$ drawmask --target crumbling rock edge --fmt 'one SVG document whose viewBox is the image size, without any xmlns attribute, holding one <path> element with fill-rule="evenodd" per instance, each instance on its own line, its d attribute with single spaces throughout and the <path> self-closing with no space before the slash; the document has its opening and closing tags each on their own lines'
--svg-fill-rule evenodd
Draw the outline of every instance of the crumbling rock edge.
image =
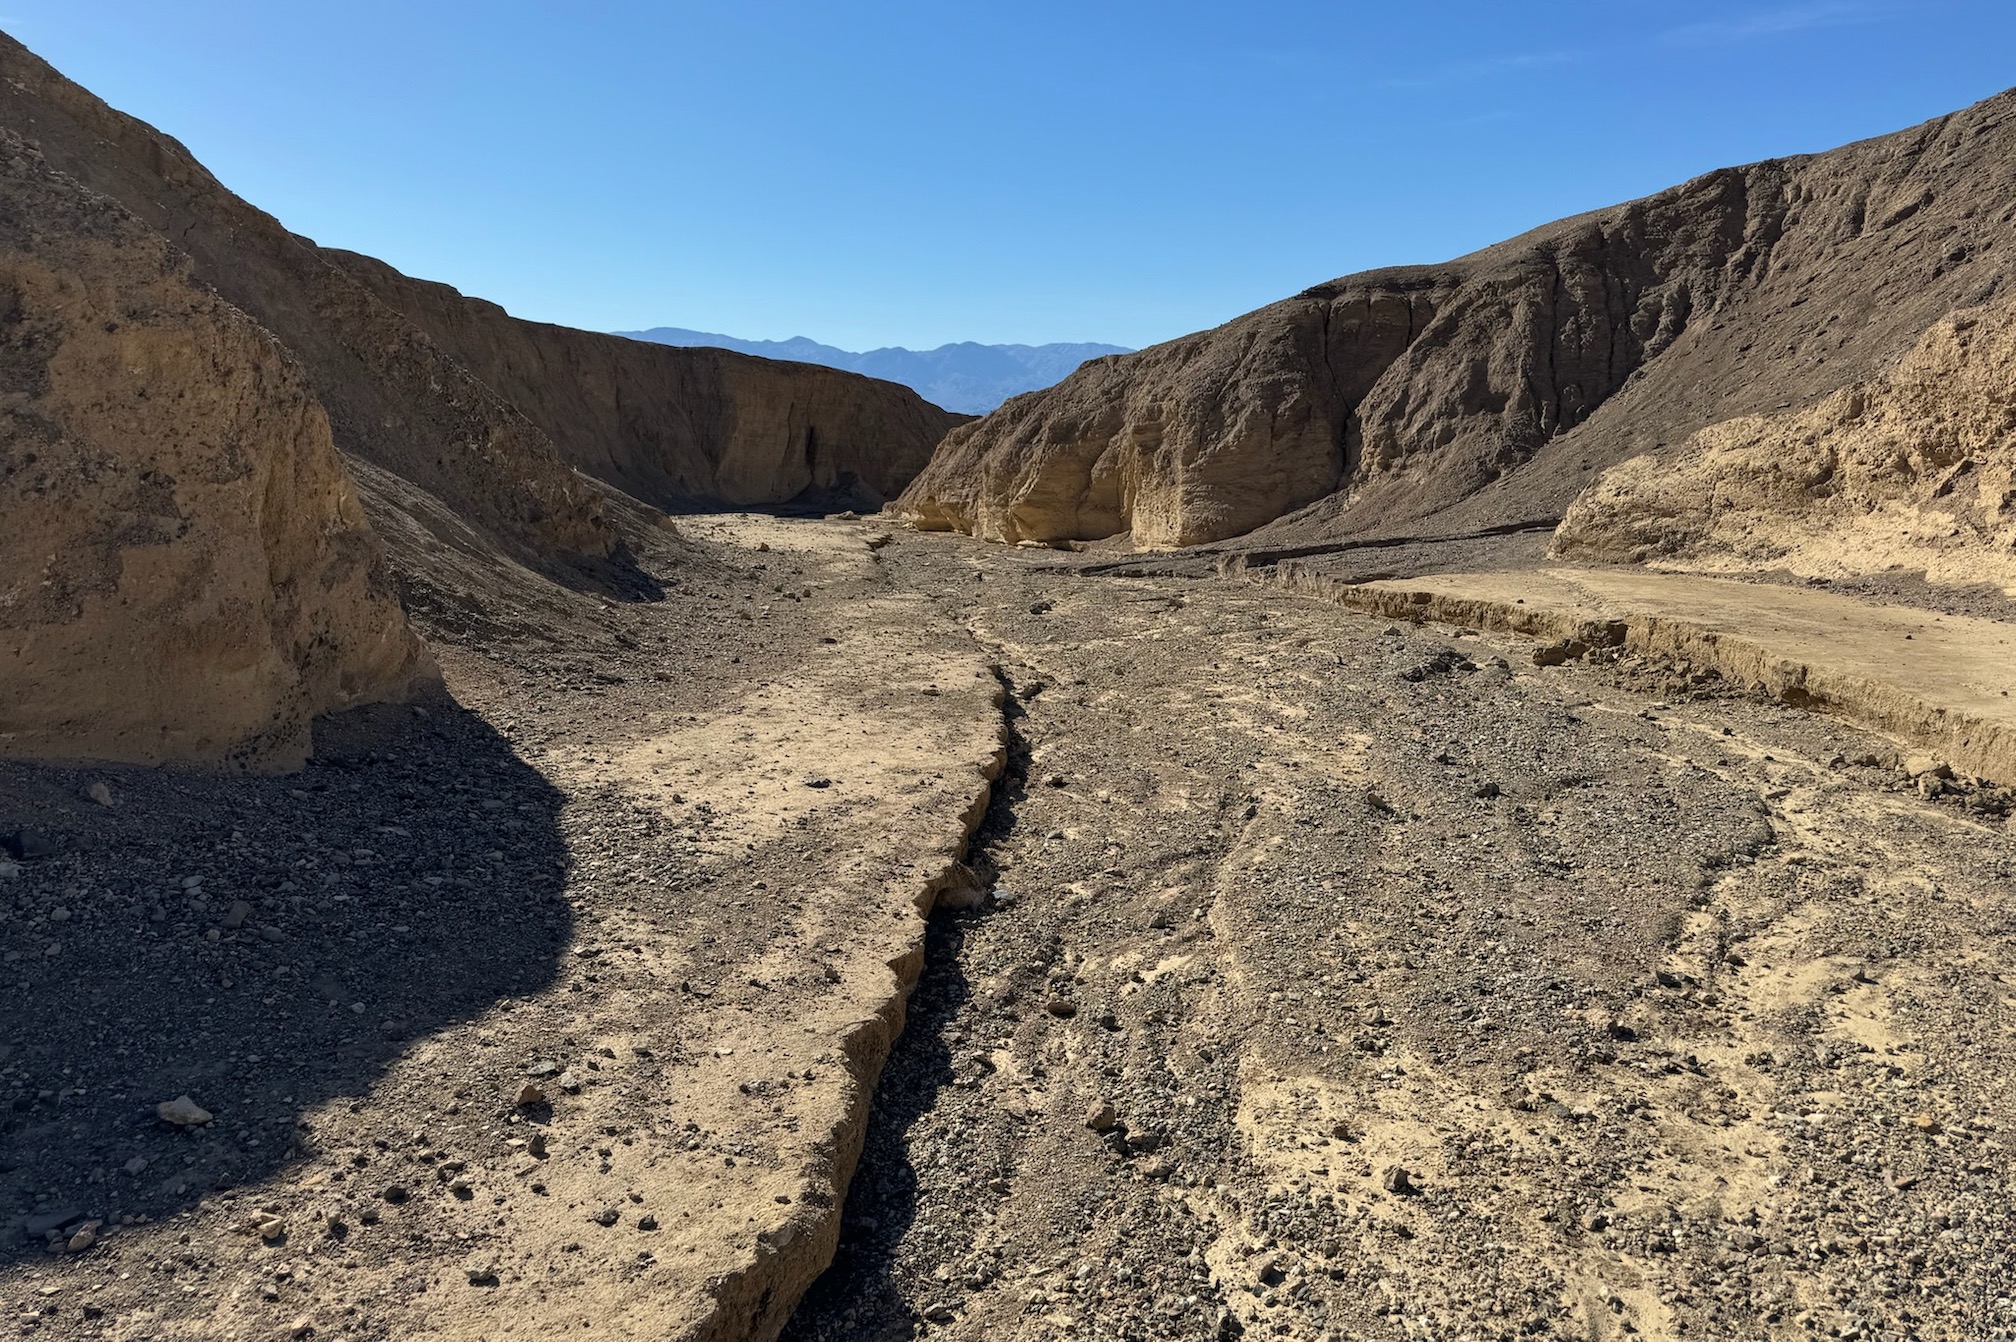
<svg viewBox="0 0 2016 1342">
<path fill-rule="evenodd" d="M 843 1209 L 861 1157 L 874 1097 L 885 1065 L 904 1027 L 908 1000 L 924 970 L 926 925 L 942 894 L 973 879 L 964 859 L 992 801 L 993 789 L 1006 769 L 1009 753 L 1006 695 L 998 680 L 991 700 L 998 720 L 994 751 L 984 760 L 966 761 L 978 774 L 978 788 L 942 845 L 918 864 L 930 874 L 914 889 L 915 918 L 906 929 L 903 950 L 887 961 L 890 992 L 872 1014 L 859 1020 L 837 1042 L 853 1084 L 846 1110 L 824 1140 L 830 1149 L 825 1206 L 805 1198 L 799 1215 L 784 1227 L 760 1234 L 754 1263 L 711 1284 L 715 1308 L 705 1322 L 681 1336 L 688 1342 L 770 1342 L 782 1332 L 805 1289 L 833 1262 L 838 1246 Z"/>
<path fill-rule="evenodd" d="M 1406 582 L 1357 582 L 1325 576 L 1291 560 L 1266 569 L 1249 569 L 1236 554 L 1220 562 L 1221 576 L 1265 583 L 1388 619 L 1445 624 L 1511 634 L 1555 644 L 1565 657 L 1579 657 L 1594 649 L 1613 648 L 1638 655 L 1683 658 L 1712 668 L 1725 678 L 1799 709 L 1835 717 L 1907 744 L 1986 782 L 2007 783 L 2016 779 L 2016 725 L 1926 697 L 1904 685 L 1786 652 L 1759 638 L 1746 637 L 1682 616 L 1622 610 L 1594 615 L 1538 602 L 1531 604 L 1439 590 Z"/>
</svg>

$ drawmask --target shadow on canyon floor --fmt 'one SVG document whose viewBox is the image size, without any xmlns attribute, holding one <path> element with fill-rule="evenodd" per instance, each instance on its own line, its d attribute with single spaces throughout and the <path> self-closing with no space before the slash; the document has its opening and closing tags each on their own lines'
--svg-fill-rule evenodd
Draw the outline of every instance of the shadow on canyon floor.
<svg viewBox="0 0 2016 1342">
<path fill-rule="evenodd" d="M 139 768 L 0 765 L 0 832 L 49 851 L 0 872 L 0 1213 L 12 1221 L 0 1242 L 0 1262 L 46 1253 L 50 1222 L 169 1216 L 214 1191 L 261 1182 L 313 1147 L 312 1112 L 327 1101 L 363 1093 L 414 1040 L 552 982 L 572 925 L 562 890 L 571 864 L 557 821 L 562 797 L 481 719 L 440 695 L 427 704 L 358 710 L 318 724 L 316 760 L 294 776 L 208 775 Z M 208 1126 L 179 1128 L 157 1116 L 156 1105 L 186 1094 L 216 1117 Z M 112 805 L 88 796 L 102 782 Z"/>
</svg>

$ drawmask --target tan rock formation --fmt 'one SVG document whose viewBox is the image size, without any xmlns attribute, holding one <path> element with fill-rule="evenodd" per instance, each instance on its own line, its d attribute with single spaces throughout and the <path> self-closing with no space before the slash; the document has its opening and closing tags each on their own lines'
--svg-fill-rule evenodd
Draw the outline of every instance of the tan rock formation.
<svg viewBox="0 0 2016 1342">
<path fill-rule="evenodd" d="M 0 131 L 0 756 L 288 767 L 306 758 L 312 716 L 366 699 L 397 697 L 432 666 L 406 623 L 319 406 L 299 366 L 267 331 L 192 280 L 190 261 L 122 208 L 55 172 L 17 136 Z"/>
<path fill-rule="evenodd" d="M 616 542 L 595 498 L 522 414 L 440 350 L 419 330 L 324 257 L 319 248 L 230 192 L 175 140 L 103 103 L 0 33 L 0 122 L 37 144 L 52 166 L 122 205 L 191 254 L 195 276 L 268 328 L 296 355 L 331 419 L 339 446 L 394 471 L 435 495 L 493 539 L 523 554 L 607 554 Z"/>
<path fill-rule="evenodd" d="M 36 141 L 54 166 L 124 205 L 191 253 L 198 277 L 265 325 L 299 356 L 330 415 L 339 446 L 420 486 L 486 534 L 523 556 L 606 555 L 616 542 L 594 492 L 573 475 L 576 467 L 661 506 L 678 500 L 782 503 L 809 489 L 846 493 L 859 482 L 862 503 L 893 495 L 916 473 L 946 429 L 964 419 L 929 405 L 907 388 L 838 371 L 703 350 L 679 349 L 512 319 L 501 307 L 408 277 L 369 258 L 318 247 L 228 191 L 175 140 L 105 104 L 0 33 L 0 122 Z"/>
<path fill-rule="evenodd" d="M 1206 333 L 1090 364 L 1054 388 L 1014 399 L 984 420 L 953 432 L 900 503 L 915 522 L 1006 540 L 1092 539 L 1119 533 L 1153 547 L 1223 540 L 1265 526 L 1270 546 L 1413 534 L 1447 535 L 1554 517 L 1605 466 L 1679 442 L 1707 424 L 1813 400 L 1877 372 L 1946 312 L 1986 301 L 2010 280 L 2016 257 L 1988 223 L 2012 217 L 2009 163 L 2016 154 L 2016 95 L 2005 95 L 1909 131 L 1822 154 L 1719 171 L 1647 199 L 1563 221 L 1445 265 L 1376 271 L 1319 286 Z"/>
<path fill-rule="evenodd" d="M 1674 452 L 1642 455 L 1612 469 L 1573 503 L 1555 537 L 1559 557 L 1730 573 L 1777 567 L 1808 576 L 1842 577 L 1903 569 L 1948 585 L 1995 583 L 2016 596 L 2016 304 L 1959 312 L 1935 325 L 1889 372 L 1800 411 L 1739 418 L 1701 430 Z"/>
<path fill-rule="evenodd" d="M 970 418 L 931 406 L 908 387 L 816 365 L 770 360 L 723 350 L 670 347 L 510 317 L 502 308 L 440 284 L 411 279 L 374 258 L 325 249 L 324 253 L 540 425 L 571 465 L 649 502 L 706 500 L 741 506 L 787 502 L 807 492 L 849 497 L 876 508 L 914 479 L 948 429 Z"/>
</svg>

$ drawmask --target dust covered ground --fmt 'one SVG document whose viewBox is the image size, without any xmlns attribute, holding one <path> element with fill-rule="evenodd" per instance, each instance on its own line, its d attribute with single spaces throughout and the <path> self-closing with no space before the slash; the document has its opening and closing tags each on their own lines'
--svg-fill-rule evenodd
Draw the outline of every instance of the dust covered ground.
<svg viewBox="0 0 2016 1342">
<path fill-rule="evenodd" d="M 1015 758 L 973 860 L 995 881 L 990 905 L 935 926 L 911 1024 L 886 1075 L 836 1268 L 811 1294 L 787 1335 L 798 1339 L 1075 1337 L 1594 1338 L 1748 1337 L 1991 1338 L 2016 1335 L 2008 1205 L 2012 842 L 1991 791 L 1928 800 L 1896 770 L 1851 761 L 1895 757 L 1885 741 L 1739 693 L 1698 668 L 1651 664 L 1535 668 L 1530 644 L 1388 622 L 1210 579 L 1074 577 L 1051 555 L 904 540 L 893 562 L 954 607 L 1000 662 L 1014 693 Z"/>
<path fill-rule="evenodd" d="M 0 831 L 30 826 L 52 850 L 0 878 L 0 1318 L 37 1338 L 502 1337 L 1082 1338 L 2011 1337 L 2010 1154 L 2011 830 L 1983 789 L 1930 797 L 1888 767 L 1889 743 L 1743 694 L 1697 669 L 1644 662 L 1535 668 L 1530 644 L 1378 620 L 1276 590 L 1200 577 L 1079 576 L 1080 559 L 838 521 L 692 518 L 637 554 L 647 599 L 624 602 L 504 574 L 416 504 L 412 535 L 381 519 L 453 698 L 329 722 L 317 764 L 290 778 L 213 777 L 142 770 L 0 769 Z M 1008 760 L 963 873 L 954 865 L 1006 728 Z M 923 973 L 869 1115 L 868 1093 L 922 952 Z M 214 1121 L 178 1129 L 154 1108 L 186 1092 Z M 790 1312 L 837 1235 L 836 1264 Z"/>
</svg>

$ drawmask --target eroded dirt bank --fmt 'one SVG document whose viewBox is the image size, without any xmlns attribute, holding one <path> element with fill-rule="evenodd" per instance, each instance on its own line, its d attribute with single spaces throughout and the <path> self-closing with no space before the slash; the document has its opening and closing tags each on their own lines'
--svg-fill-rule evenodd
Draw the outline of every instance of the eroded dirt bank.
<svg viewBox="0 0 2016 1342">
<path fill-rule="evenodd" d="M 995 904 L 942 925 L 879 1104 L 834 1272 L 810 1294 L 787 1338 L 1283 1338 L 2009 1337 L 2008 1123 L 2011 832 L 2000 814 L 1961 794 L 1929 802 L 1898 770 L 1855 765 L 1889 743 L 1735 691 L 1709 673 L 1671 663 L 1535 668 L 1530 642 L 1397 624 L 1271 590 L 1201 581 L 1074 579 L 1049 555 L 903 543 L 890 562 L 958 607 L 1009 677 L 1027 786 L 984 827 L 977 861 L 995 878 Z"/>
</svg>

